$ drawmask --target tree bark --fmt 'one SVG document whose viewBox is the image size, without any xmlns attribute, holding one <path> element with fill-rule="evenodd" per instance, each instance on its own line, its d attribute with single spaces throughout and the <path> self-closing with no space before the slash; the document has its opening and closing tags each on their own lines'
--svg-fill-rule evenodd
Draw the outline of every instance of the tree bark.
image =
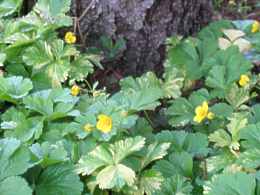
<svg viewBox="0 0 260 195">
<path fill-rule="evenodd" d="M 209 0 L 72 0 L 72 15 L 79 17 L 85 12 L 79 24 L 81 33 L 85 37 L 85 41 L 86 46 L 99 46 L 99 40 L 100 36 L 105 35 L 110 37 L 114 40 L 121 38 L 125 40 L 127 44 L 115 61 L 116 62 L 124 65 L 125 74 L 140 74 L 145 71 L 150 70 L 158 70 L 164 59 L 165 55 L 165 41 L 167 37 L 178 34 L 185 35 L 193 34 L 210 21 L 212 16 L 212 2 Z"/>
</svg>

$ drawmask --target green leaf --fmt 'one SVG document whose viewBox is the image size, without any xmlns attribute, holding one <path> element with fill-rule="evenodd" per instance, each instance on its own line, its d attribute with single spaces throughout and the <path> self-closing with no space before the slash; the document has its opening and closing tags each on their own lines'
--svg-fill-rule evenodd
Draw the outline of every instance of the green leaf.
<svg viewBox="0 0 260 195">
<path fill-rule="evenodd" d="M 29 77 L 29 73 L 28 72 L 22 64 L 20 64 L 14 63 L 16 64 L 11 63 L 6 65 L 5 66 L 6 73 L 7 71 L 9 75 L 19 75 L 25 77 Z M 33 86 L 35 86 L 34 83 Z"/>
<path fill-rule="evenodd" d="M 45 91 L 40 91 L 32 94 L 29 96 L 25 97 L 23 101 L 26 107 L 27 108 L 29 109 L 37 112 L 47 116 L 52 114 L 53 112 L 53 103 L 51 99 L 51 98 L 48 97 L 50 93 L 50 90 L 43 90 Z"/>
<path fill-rule="evenodd" d="M 62 118 L 69 116 L 77 116 L 79 115 L 79 111 L 73 109 L 73 108 L 78 100 L 78 98 L 71 95 L 69 89 L 53 89 L 51 90 L 45 90 L 39 91 L 34 93 L 29 96 L 25 97 L 23 101 L 26 107 L 27 108 L 33 111 L 37 112 L 51 120 Z"/>
<path fill-rule="evenodd" d="M 220 147 L 224 147 L 229 146 L 232 142 L 230 135 L 224 130 L 222 129 L 220 129 L 209 135 L 209 138 L 210 142 L 214 142 L 215 144 L 215 146 Z"/>
<path fill-rule="evenodd" d="M 135 172 L 130 168 L 122 164 L 118 164 L 114 165 L 110 165 L 103 169 L 99 172 L 96 179 L 100 189 L 110 189 L 116 187 L 116 188 L 120 188 L 122 187 L 126 184 L 130 186 L 133 185 L 135 178 Z"/>
<path fill-rule="evenodd" d="M 174 47 L 169 49 L 169 60 L 170 64 L 174 64 L 175 66 L 175 68 L 179 69 L 185 72 L 186 73 L 188 78 L 192 79 L 196 79 L 200 77 L 201 75 L 201 71 L 199 65 L 200 67 L 199 60 L 199 56 L 196 50 L 195 45 L 193 41 L 189 39 L 187 39 Z M 193 72 L 189 71 L 193 68 Z"/>
<path fill-rule="evenodd" d="M 162 185 L 160 190 L 159 190 L 152 194 L 155 195 L 167 195 L 171 194 L 178 195 L 188 195 L 192 194 L 192 190 L 193 188 L 189 180 L 184 177 L 180 175 L 175 175 L 175 176 L 168 178 L 164 181 Z"/>
<path fill-rule="evenodd" d="M 68 156 L 67 152 L 64 147 L 62 143 L 63 142 L 58 142 L 55 144 L 51 144 L 48 142 L 44 142 L 41 144 L 37 143 L 33 144 L 30 148 L 31 151 L 34 155 L 36 159 L 35 160 L 39 162 L 43 167 L 46 167 L 55 164 L 67 161 L 69 159 Z"/>
<path fill-rule="evenodd" d="M 140 116 L 137 120 L 135 127 L 130 131 L 131 135 L 136 136 L 142 136 L 146 138 L 147 139 L 151 138 L 152 136 L 153 138 L 153 132 L 152 134 L 153 129 L 149 123 L 145 118 L 141 117 Z"/>
<path fill-rule="evenodd" d="M 163 94 L 162 90 L 158 88 L 147 88 L 139 91 L 125 92 L 119 92 L 117 98 L 121 98 L 119 103 L 123 105 L 127 105 L 128 109 L 131 110 L 136 111 L 149 110 L 153 110 L 158 106 L 160 105 L 159 99 L 162 98 Z"/>
<path fill-rule="evenodd" d="M 201 30 L 198 35 L 200 39 L 211 38 L 217 40 L 218 38 L 223 36 L 223 34 L 222 30 L 224 29 L 228 29 L 233 28 L 232 22 L 228 20 L 219 20 L 221 21 L 217 21 L 213 22 L 206 27 Z"/>
<path fill-rule="evenodd" d="M 235 82 L 239 81 L 241 75 L 246 73 L 251 69 L 252 65 L 250 62 L 245 59 L 243 55 L 239 52 L 238 48 L 234 47 L 230 47 L 224 51 L 222 50 L 218 51 L 215 55 L 214 58 L 211 59 L 210 63 L 212 67 L 207 78 L 206 79 L 206 85 L 211 88 L 213 88 L 213 92 L 212 93 L 216 96 L 221 98 L 225 96 Z"/>
<path fill-rule="evenodd" d="M 112 145 L 110 145 L 111 150 L 114 151 L 113 158 L 114 162 L 117 163 L 121 162 L 122 160 L 131 154 L 137 151 L 138 151 L 144 147 L 145 142 L 145 138 L 141 137 L 142 136 L 138 136 L 133 138 L 128 138 L 124 140 L 121 140 L 116 142 Z"/>
<path fill-rule="evenodd" d="M 193 133 L 195 134 L 189 133 L 186 138 L 184 145 L 184 150 L 191 154 L 195 156 L 206 156 L 208 152 L 208 141 L 207 136 L 201 133 Z"/>
<path fill-rule="evenodd" d="M 224 66 L 219 66 L 221 67 L 215 66 L 214 66 L 209 73 L 209 75 L 206 80 L 207 87 L 208 86 L 212 88 L 215 88 L 219 90 L 224 90 L 224 94 L 225 93 L 226 87 L 229 85 L 226 85 L 225 76 L 226 70 Z"/>
<path fill-rule="evenodd" d="M 164 91 L 163 93 L 162 87 L 161 80 L 158 79 L 154 73 L 150 72 L 149 72 L 141 77 L 135 79 L 132 77 L 128 77 L 120 81 L 121 91 L 113 96 L 112 99 L 118 102 L 119 104 L 124 105 L 128 108 L 128 110 L 138 111 L 145 110 L 154 110 L 160 103 L 158 100 L 164 96 Z"/>
<path fill-rule="evenodd" d="M 210 99 L 211 98 L 209 93 L 207 89 L 203 88 L 198 90 L 197 90 L 193 92 L 192 93 L 189 98 L 189 102 L 194 106 L 194 110 L 195 110 L 195 107 L 197 107 L 197 106 L 202 104 L 205 101 L 209 101 Z M 194 111 L 194 115 L 195 113 L 195 111 Z"/>
<path fill-rule="evenodd" d="M 141 90 L 145 88 L 160 88 L 161 86 L 161 82 L 156 76 L 153 72 L 148 72 L 142 76 L 135 79 L 132 77 L 127 77 L 123 79 L 120 81 L 120 85 L 122 90 L 126 91 L 133 90 L 131 91 L 137 90 Z"/>
<path fill-rule="evenodd" d="M 158 190 L 161 188 L 161 185 L 164 179 L 163 178 L 160 173 L 152 169 L 151 169 L 144 171 L 140 177 L 139 185 L 138 186 L 138 190 L 139 194 L 145 194 L 149 195 Z"/>
<path fill-rule="evenodd" d="M 184 145 L 186 138 L 188 134 L 188 133 L 184 131 L 171 131 L 165 130 L 160 132 L 155 135 L 155 140 L 160 143 L 164 143 L 168 142 L 171 143 L 171 148 L 170 146 L 169 152 L 174 152 L 172 151 L 179 152 L 180 152 L 184 150 Z"/>
<path fill-rule="evenodd" d="M 249 101 L 250 97 L 249 90 L 245 88 L 240 88 L 235 84 L 234 84 L 227 93 L 225 98 L 230 105 L 235 109 L 238 109 L 240 106 L 248 101 Z"/>
<path fill-rule="evenodd" d="M 227 126 L 228 131 L 231 133 L 232 137 L 232 141 L 238 141 L 240 137 L 240 130 L 246 126 L 248 121 L 244 114 L 234 114 L 232 118 L 230 118 L 230 122 Z"/>
<path fill-rule="evenodd" d="M 36 66 L 38 69 L 43 67 L 51 63 L 52 59 L 51 46 L 46 43 L 45 44 L 42 42 L 36 42 L 38 43 L 31 47 L 29 47 L 27 48 L 24 53 L 22 57 L 23 61 L 29 66 Z"/>
<path fill-rule="evenodd" d="M 2 116 L 3 123 L 2 121 L 1 126 L 5 131 L 5 137 L 13 137 L 23 142 L 31 141 L 39 139 L 42 133 L 43 127 L 43 118 L 41 117 L 36 117 L 38 116 L 27 118 L 26 114 L 12 107 L 13 108 L 8 109 Z"/>
<path fill-rule="evenodd" d="M 49 65 L 46 70 L 46 74 L 52 79 L 52 86 L 55 87 L 61 87 L 61 83 L 67 80 L 68 74 L 69 74 L 70 66 L 69 62 L 67 61 L 61 61 L 59 62 L 54 62 L 50 64 Z"/>
<path fill-rule="evenodd" d="M 88 75 L 88 74 L 93 72 L 93 65 L 88 56 L 86 55 L 80 55 L 72 62 L 71 67 L 69 74 L 70 78 L 73 80 L 79 81 L 83 81 Z"/>
<path fill-rule="evenodd" d="M 70 56 L 75 56 L 79 53 L 77 51 L 74 47 L 67 45 L 65 45 L 63 41 L 58 39 L 57 39 L 51 43 L 49 43 L 41 41 L 37 42 L 34 46 L 30 47 L 24 52 L 23 56 L 23 60 L 28 66 L 32 66 L 33 70 L 33 75 L 40 72 L 45 72 L 46 75 L 51 79 L 53 88 L 54 87 L 61 87 L 61 83 L 65 81 L 67 79 L 69 72 L 71 68 L 70 63 Z"/>
<path fill-rule="evenodd" d="M 238 172 L 237 173 L 231 174 L 226 173 L 215 177 L 207 187 L 208 191 L 209 189 L 208 195 L 217 195 L 221 194 L 226 195 L 254 195 L 255 193 L 255 189 L 256 185 L 254 176 L 250 175 L 245 174 L 247 173 Z"/>
<path fill-rule="evenodd" d="M 52 88 L 52 84 L 51 81 L 45 73 L 41 72 L 40 72 L 36 74 L 35 74 L 32 76 L 31 77 L 34 87 L 34 90 L 36 91 L 45 90 L 43 89 L 48 89 Z"/>
<path fill-rule="evenodd" d="M 211 110 L 215 115 L 216 117 L 221 118 L 227 118 L 231 116 L 233 112 L 233 108 L 227 104 L 225 103 L 216 103 L 218 104 L 214 104 L 211 108 Z"/>
<path fill-rule="evenodd" d="M 58 27 L 67 26 L 71 26 L 72 22 L 71 18 L 64 14 L 70 10 L 71 0 L 38 0 L 34 8 L 34 12 L 38 13 L 42 19 L 43 19 L 47 22 L 52 24 Z"/>
<path fill-rule="evenodd" d="M 103 144 L 97 147 L 92 151 L 86 155 L 81 158 L 78 163 L 76 168 L 77 172 L 83 175 L 89 175 L 93 173 L 93 172 L 97 170 L 97 176 L 96 181 L 101 189 L 121 188 L 126 184 L 130 186 L 133 185 L 135 178 L 135 172 L 130 168 L 121 163 L 124 159 L 133 153 L 140 150 L 144 145 L 145 139 L 139 136 L 138 137 L 130 138 L 123 140 L 118 141 L 113 144 Z"/>
<path fill-rule="evenodd" d="M 172 68 L 168 61 L 166 61 L 165 65 L 164 63 L 165 71 L 165 72 L 163 76 L 164 77 L 164 81 L 162 85 L 162 86 L 164 93 L 164 97 L 169 98 L 179 98 L 181 95 L 181 90 L 183 86 L 184 78 L 176 68 Z"/>
<path fill-rule="evenodd" d="M 206 163 L 207 161 L 207 169 L 208 173 L 213 174 L 214 174 L 224 169 L 228 166 L 235 162 L 236 159 L 234 155 L 228 150 L 223 150 L 222 153 L 216 155 L 211 157 L 207 158 Z"/>
<path fill-rule="evenodd" d="M 167 113 L 170 117 L 169 123 L 173 126 L 184 126 L 190 122 L 192 120 L 194 116 L 194 112 L 193 107 L 190 103 L 189 101 L 188 101 L 184 98 L 179 98 L 175 100 L 174 100 L 170 107 L 168 108 Z"/>
<path fill-rule="evenodd" d="M 32 82 L 28 79 L 23 79 L 23 77 L 17 76 L 18 77 L 14 76 L 13 77 L 3 78 L 5 77 L 0 77 L 0 98 L 7 101 L 11 101 L 12 102 L 13 100 L 20 99 L 26 96 L 33 87 Z"/>
<path fill-rule="evenodd" d="M 97 147 L 92 151 L 80 159 L 77 166 L 77 172 L 84 175 L 89 175 L 99 168 L 110 165 L 115 164 L 115 165 L 120 163 L 123 159 L 130 155 L 134 152 L 138 151 L 144 146 L 145 140 L 145 139 L 139 136 L 132 138 L 128 138 L 124 140 L 117 141 L 116 143 L 107 145 L 108 144 L 104 144 Z"/>
<path fill-rule="evenodd" d="M 182 153 L 172 153 L 169 158 L 169 160 L 174 166 L 178 171 L 181 175 L 182 174 L 187 177 L 191 177 L 193 174 L 192 169 L 193 171 L 193 161 L 192 157 L 189 153 L 185 152 L 180 152 Z"/>
<path fill-rule="evenodd" d="M 11 176 L 13 177 L 9 177 L 1 182 L 0 183 L 0 190 L 1 194 L 6 195 L 17 195 L 18 186 L 19 188 L 19 195 L 32 195 L 32 190 L 28 185 L 27 183 L 23 178 L 15 176 Z"/>
<path fill-rule="evenodd" d="M 0 17 L 5 17 L 10 15 L 14 13 L 19 10 L 22 5 L 23 1 L 24 0 L 2 0 L 0 3 Z"/>
<path fill-rule="evenodd" d="M 155 138 L 157 142 L 161 143 L 166 142 L 167 142 L 171 143 L 170 152 L 181 152 L 185 151 L 189 153 L 193 156 L 197 156 L 206 155 L 208 152 L 208 147 L 207 149 L 208 143 L 207 136 L 203 134 L 199 133 L 187 133 L 183 131 L 161 131 L 161 132 L 157 134 Z"/>
<path fill-rule="evenodd" d="M 31 165 L 29 161 L 30 161 L 30 155 L 28 149 L 22 146 L 20 141 L 19 141 L 15 139 L 12 138 L 8 139 L 1 139 L 0 142 L 0 165 L 1 163 L 0 172 L 0 181 L 6 178 L 11 176 L 15 176 L 23 174 Z"/>
<path fill-rule="evenodd" d="M 22 141 L 22 142 L 26 142 L 30 140 L 35 140 L 39 139 L 42 133 L 43 129 L 43 118 L 41 117 L 32 117 L 21 121 L 20 120 L 16 127 L 5 133 L 5 136 L 8 137 L 14 137 Z M 13 121 L 8 121 L 11 122 Z"/>
<path fill-rule="evenodd" d="M 154 169 L 160 172 L 166 177 L 170 177 L 174 175 L 179 174 L 188 177 L 192 177 L 193 173 L 192 171 L 193 169 L 193 161 L 192 157 L 189 153 L 185 152 L 175 152 L 170 155 L 169 160 L 162 160 L 155 163 Z"/>
<path fill-rule="evenodd" d="M 84 175 L 88 175 L 92 174 L 95 170 L 106 165 L 112 164 L 113 161 L 111 156 L 113 155 L 107 150 L 108 149 L 104 146 L 101 145 L 97 147 L 92 151 L 86 155 L 81 157 L 81 158 L 78 163 L 77 168 L 77 173 Z"/>
<path fill-rule="evenodd" d="M 0 67 L 4 66 L 4 62 L 6 59 L 6 54 L 4 53 L 0 53 Z"/>
<path fill-rule="evenodd" d="M 38 0 L 37 4 L 36 5 L 35 9 L 39 9 L 50 14 L 53 16 L 68 12 L 70 10 L 71 0 Z"/>
<path fill-rule="evenodd" d="M 185 76 L 190 80 L 195 80 L 199 79 L 203 76 L 206 75 L 209 70 L 210 66 L 209 66 L 208 62 L 215 54 L 218 49 L 218 44 L 216 40 L 208 37 L 202 39 L 188 38 L 169 49 L 168 55 L 169 63 L 175 68 L 176 68 L 182 72 L 184 72 Z"/>
<path fill-rule="evenodd" d="M 246 168 L 251 169 L 255 169 L 259 167 L 260 165 L 260 150 L 256 148 L 252 148 L 254 149 L 245 150 L 247 151 L 243 152 L 239 155 L 239 159 L 237 161 L 238 164 Z"/>
<path fill-rule="evenodd" d="M 144 156 L 145 155 L 142 160 L 142 169 L 144 168 L 152 162 L 156 160 L 161 159 L 166 155 L 167 155 L 167 150 L 169 149 L 170 145 L 170 143 L 156 143 L 156 142 L 154 143 L 149 145 L 147 149 L 143 151 L 145 152 Z"/>
<path fill-rule="evenodd" d="M 56 165 L 50 166 L 42 172 L 37 181 L 36 187 L 35 191 L 36 195 L 58 195 L 56 194 L 63 195 L 81 195 L 81 194 L 83 190 L 83 185 L 80 181 L 80 179 L 74 172 L 73 166 L 69 164 L 58 164 Z"/>
<path fill-rule="evenodd" d="M 242 141 L 242 146 L 248 149 L 250 149 L 255 148 L 260 149 L 260 123 L 256 123 L 258 124 L 252 124 L 247 126 L 242 129 L 241 128 L 240 134 L 240 138 Z"/>
<path fill-rule="evenodd" d="M 250 112 L 252 112 L 252 116 L 250 116 L 250 123 L 256 123 L 260 122 L 260 104 L 257 104 L 252 107 L 252 111 Z"/>
</svg>

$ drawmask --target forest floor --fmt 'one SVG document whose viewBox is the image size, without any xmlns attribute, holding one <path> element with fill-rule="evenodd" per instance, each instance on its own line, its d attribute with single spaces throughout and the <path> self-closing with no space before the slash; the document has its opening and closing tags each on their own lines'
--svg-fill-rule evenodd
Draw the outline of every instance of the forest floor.
<svg viewBox="0 0 260 195">
<path fill-rule="evenodd" d="M 260 20 L 260 4 L 259 0 L 214 0 L 215 11 L 213 19 L 215 20 L 224 19 L 238 20 L 245 19 L 249 19 Z"/>
</svg>

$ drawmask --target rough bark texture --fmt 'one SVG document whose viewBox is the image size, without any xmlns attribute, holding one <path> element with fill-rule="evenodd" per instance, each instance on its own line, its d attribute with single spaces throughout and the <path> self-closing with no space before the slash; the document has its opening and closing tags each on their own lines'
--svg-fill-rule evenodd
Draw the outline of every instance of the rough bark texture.
<svg viewBox="0 0 260 195">
<path fill-rule="evenodd" d="M 72 7 L 72 15 L 76 16 L 80 16 L 89 5 L 92 5 L 80 23 L 80 28 L 84 36 L 86 36 L 86 42 L 87 46 L 97 46 L 100 35 L 104 35 L 109 36 L 115 40 L 119 38 L 124 38 L 127 42 L 127 47 L 118 58 L 117 62 L 123 63 L 127 74 L 139 74 L 147 70 L 153 69 L 155 70 L 162 62 L 164 58 L 165 39 L 170 36 L 176 34 L 188 35 L 196 32 L 211 19 L 212 9 L 211 0 L 73 0 Z"/>
</svg>

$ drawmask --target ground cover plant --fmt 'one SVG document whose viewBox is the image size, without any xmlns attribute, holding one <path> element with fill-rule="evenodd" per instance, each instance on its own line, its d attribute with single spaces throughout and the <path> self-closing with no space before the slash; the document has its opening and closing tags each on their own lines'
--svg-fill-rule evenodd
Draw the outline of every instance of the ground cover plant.
<svg viewBox="0 0 260 195">
<path fill-rule="evenodd" d="M 72 32 L 68 32 L 62 37 L 58 32 L 61 28 L 70 27 L 74 21 L 66 14 L 70 7 L 70 0 L 39 0 L 28 14 L 20 17 L 21 0 L 0 1 L 0 58 L 2 74 L 0 80 L 1 121 L 0 128 L 0 195 L 16 195 L 19 189 L 19 195 L 86 195 L 90 194 L 151 195 L 185 194 L 234 195 L 260 195 L 260 113 L 259 94 L 260 80 L 257 64 L 260 59 L 260 23 L 256 21 L 217 21 L 202 29 L 196 37 L 172 37 L 167 40 L 167 59 L 164 64 L 164 74 L 160 79 L 154 72 L 149 72 L 137 78 L 127 77 L 120 80 L 120 89 L 114 93 L 110 93 L 96 82 L 92 84 L 88 82 L 88 76 L 96 69 L 102 69 L 98 54 L 80 52 L 77 43 L 77 36 Z"/>
</svg>

